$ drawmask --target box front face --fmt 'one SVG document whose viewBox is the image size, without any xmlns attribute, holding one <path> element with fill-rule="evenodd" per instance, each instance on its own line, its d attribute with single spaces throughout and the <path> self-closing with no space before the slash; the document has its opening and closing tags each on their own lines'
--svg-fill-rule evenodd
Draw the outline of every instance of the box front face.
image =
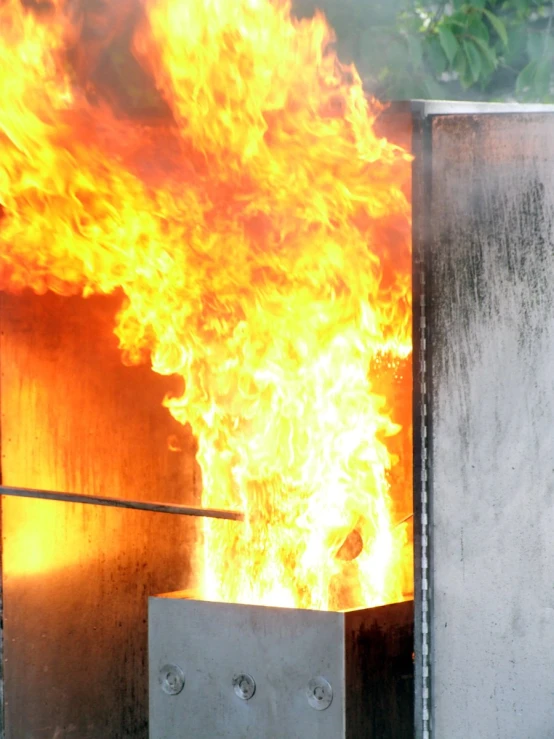
<svg viewBox="0 0 554 739">
<path fill-rule="evenodd" d="M 193 601 L 177 598 L 151 598 L 149 612 L 150 718 L 150 739 L 250 739 L 257 737 L 271 739 L 340 739 L 345 736 L 344 717 L 344 615 L 337 613 L 307 611 Z M 324 709 L 313 707 L 308 699 L 308 686 L 318 692 L 317 678 L 324 678 L 333 688 L 332 702 Z M 184 687 L 176 696 L 165 692 L 161 683 L 167 672 L 166 665 L 175 665 L 183 671 Z M 233 683 L 241 674 L 255 682 L 255 693 L 246 700 L 237 694 Z M 322 682 L 321 693 L 324 704 L 328 702 L 326 685 Z"/>
</svg>

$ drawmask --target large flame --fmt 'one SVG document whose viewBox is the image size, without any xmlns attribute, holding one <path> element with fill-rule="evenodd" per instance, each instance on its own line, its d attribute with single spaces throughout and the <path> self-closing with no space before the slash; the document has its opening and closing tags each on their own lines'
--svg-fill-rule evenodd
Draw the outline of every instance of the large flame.
<svg viewBox="0 0 554 739">
<path fill-rule="evenodd" d="M 410 355 L 410 209 L 405 193 L 410 168 L 408 155 L 374 131 L 379 105 L 367 102 L 356 69 L 340 65 L 331 47 L 332 35 L 322 15 L 301 22 L 292 18 L 290 4 L 281 0 L 154 0 L 143 7 L 134 40 L 134 53 L 155 81 L 173 114 L 171 126 L 154 128 L 115 118 L 104 105 L 90 104 L 78 88 L 67 56 L 79 32 L 61 0 L 30 10 L 15 0 L 0 3 L 0 289 L 85 295 L 121 291 L 126 297 L 115 327 L 127 362 L 150 360 L 154 371 L 183 377 L 184 395 L 165 400 L 170 413 L 196 433 L 205 505 L 246 510 L 248 523 L 207 522 L 204 526 L 203 596 L 244 602 L 333 609 L 401 600 L 405 570 L 406 525 L 395 525 L 391 470 L 396 463 L 394 438 L 402 430 L 393 417 L 392 385 L 378 382 L 383 365 L 395 367 Z"/>
</svg>

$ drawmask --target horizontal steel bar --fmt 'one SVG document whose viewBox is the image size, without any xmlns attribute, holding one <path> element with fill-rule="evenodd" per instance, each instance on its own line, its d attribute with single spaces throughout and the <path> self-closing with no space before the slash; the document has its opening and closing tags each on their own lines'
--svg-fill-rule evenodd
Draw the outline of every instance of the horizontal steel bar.
<svg viewBox="0 0 554 739">
<path fill-rule="evenodd" d="M 205 517 L 238 521 L 245 521 L 243 512 L 207 508 L 193 507 L 174 504 L 168 504 L 156 502 L 148 502 L 128 500 L 98 496 L 94 496 L 70 493 L 13 487 L 0 486 L 0 495 L 76 503 L 127 509 L 140 510 L 178 515 Z"/>
<path fill-rule="evenodd" d="M 414 516 L 413 512 L 401 519 L 394 524 L 394 528 L 410 520 Z"/>
</svg>

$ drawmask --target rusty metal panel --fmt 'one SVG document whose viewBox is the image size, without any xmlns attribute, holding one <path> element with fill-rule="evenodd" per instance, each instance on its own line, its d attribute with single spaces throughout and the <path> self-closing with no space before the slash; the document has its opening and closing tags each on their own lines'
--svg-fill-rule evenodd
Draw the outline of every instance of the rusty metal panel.
<svg viewBox="0 0 554 739">
<path fill-rule="evenodd" d="M 147 739 L 147 597 L 154 593 L 188 585 L 194 523 L 180 516 L 4 497 L 2 514 L 3 542 L 4 653 L 6 739 Z M 174 390 L 171 379 L 158 377 L 148 367 L 132 368 L 123 366 L 112 327 L 119 301 L 115 298 L 63 298 L 55 295 L 0 296 L 2 482 L 7 485 L 42 488 L 132 499 L 198 504 L 199 500 L 193 438 L 188 431 L 172 420 L 161 404 L 166 392 Z"/>
<path fill-rule="evenodd" d="M 431 166 L 427 232 L 430 236 L 426 258 L 426 303 L 429 413 L 431 576 L 431 735 L 439 739 L 532 739 L 554 735 L 554 672 L 548 645 L 554 643 L 554 606 L 552 596 L 554 557 L 554 302 L 554 114 L 539 112 L 533 114 L 437 115 L 431 122 L 427 155 Z"/>
</svg>

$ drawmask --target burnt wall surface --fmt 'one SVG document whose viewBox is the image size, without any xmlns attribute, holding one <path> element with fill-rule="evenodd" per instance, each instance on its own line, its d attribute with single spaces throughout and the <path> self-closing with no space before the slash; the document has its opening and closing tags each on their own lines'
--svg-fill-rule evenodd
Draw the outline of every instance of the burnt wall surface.
<svg viewBox="0 0 554 739">
<path fill-rule="evenodd" d="M 147 677 L 147 596 L 188 585 L 194 525 L 191 520 L 176 516 L 27 499 L 2 498 L 4 627 L 5 739 L 148 739 Z M 1 437 L 2 484 L 162 502 L 199 503 L 192 437 L 161 406 L 165 392 L 173 390 L 170 379 L 154 375 L 148 367 L 132 368 L 123 366 L 113 331 L 114 316 L 120 302 L 115 298 L 69 298 L 25 295 L 19 297 L 0 295 Z M 181 451 L 169 451 L 167 437 L 174 435 L 173 447 Z"/>
<path fill-rule="evenodd" d="M 554 240 L 554 114 L 438 115 L 428 122 L 426 156 L 430 164 L 427 219 L 426 290 L 429 414 L 430 418 L 431 654 L 431 730 L 437 739 L 544 739 L 554 735 L 552 700 L 554 681 L 550 645 L 554 643 L 554 535 Z"/>
</svg>

